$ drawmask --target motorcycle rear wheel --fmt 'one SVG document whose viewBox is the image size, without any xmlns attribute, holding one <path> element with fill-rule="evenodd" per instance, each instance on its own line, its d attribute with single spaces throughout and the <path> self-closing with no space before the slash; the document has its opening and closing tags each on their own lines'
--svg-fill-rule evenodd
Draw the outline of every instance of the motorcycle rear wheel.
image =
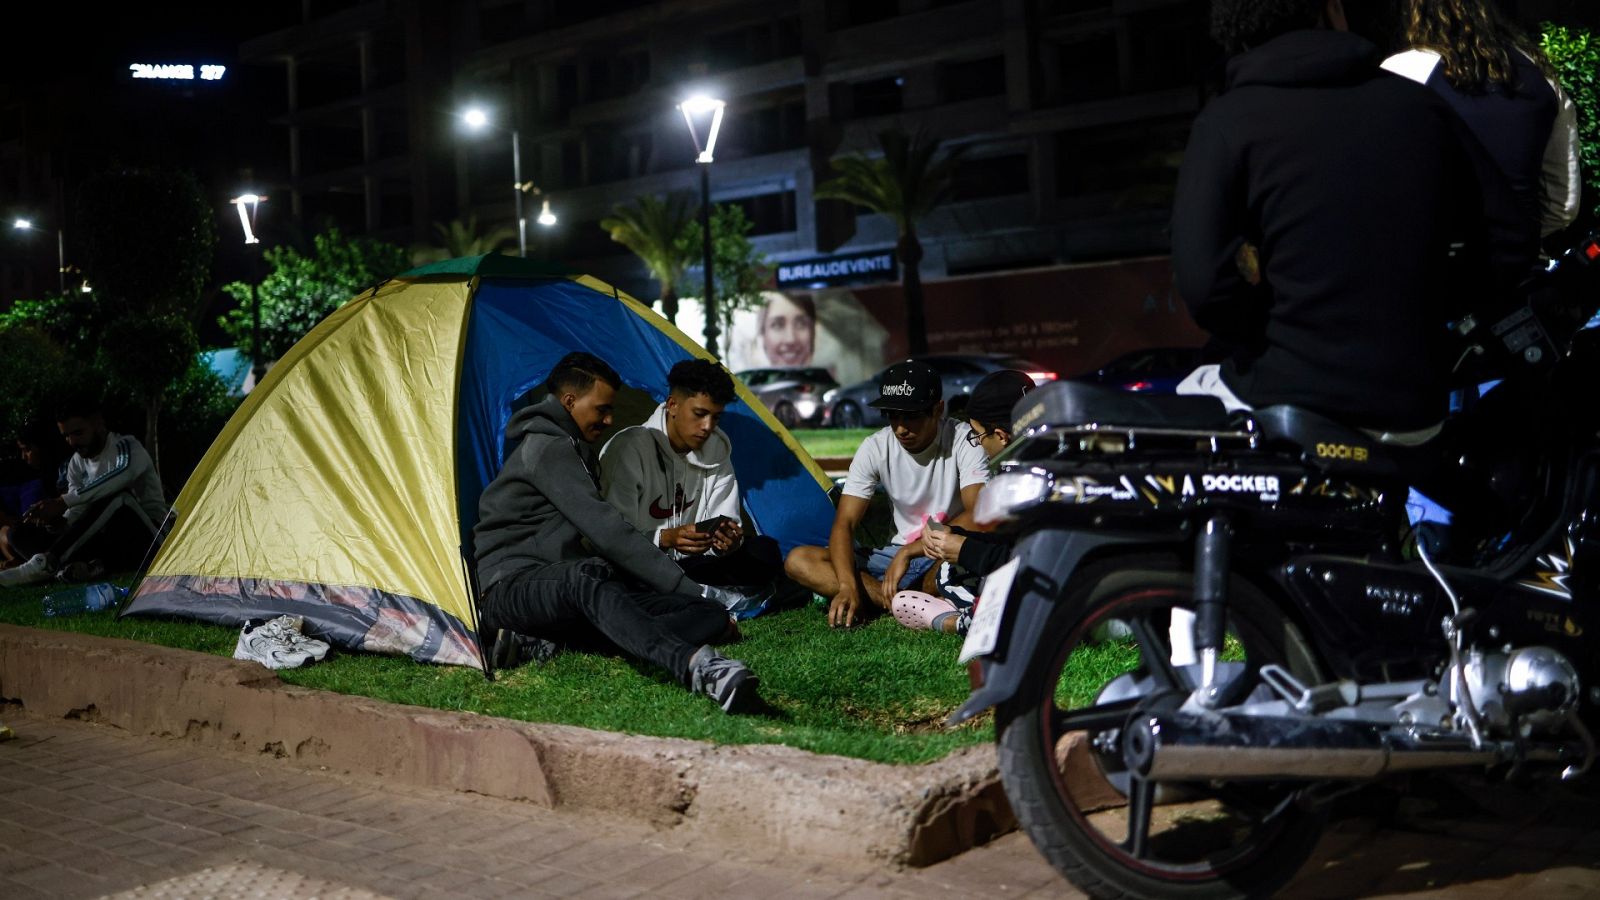
<svg viewBox="0 0 1600 900">
<path fill-rule="evenodd" d="M 1156 558 L 1087 568 L 1047 626 L 1025 688 L 996 711 L 1000 770 L 1012 808 L 1037 848 L 1060 873 L 1085 893 L 1098 898 L 1225 898 L 1266 896 L 1292 877 L 1314 849 L 1322 830 L 1322 817 L 1302 802 L 1303 783 L 1151 783 L 1130 779 L 1121 763 L 1120 743 L 1115 733 L 1139 701 L 1160 692 L 1174 698 L 1191 691 L 1196 669 L 1171 666 L 1166 621 L 1173 607 L 1192 609 L 1192 575 Z M 1229 702 L 1237 702 L 1255 686 L 1260 665 L 1277 662 L 1310 684 L 1323 680 L 1313 650 L 1290 618 L 1244 579 L 1231 578 L 1228 617 Z"/>
</svg>

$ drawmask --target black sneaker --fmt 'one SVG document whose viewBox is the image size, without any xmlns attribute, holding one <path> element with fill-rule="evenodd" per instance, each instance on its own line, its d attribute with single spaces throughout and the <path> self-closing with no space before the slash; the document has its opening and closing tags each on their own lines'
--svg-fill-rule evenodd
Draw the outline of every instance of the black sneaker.
<svg viewBox="0 0 1600 900">
<path fill-rule="evenodd" d="M 509 669 L 530 662 L 545 663 L 560 653 L 561 648 L 554 642 L 517 633 L 508 629 L 498 629 L 495 642 L 491 652 L 491 658 L 494 668 L 498 670 Z"/>
<path fill-rule="evenodd" d="M 753 712 L 759 705 L 757 694 L 758 677 L 741 661 L 724 657 L 709 646 L 703 646 L 692 659 L 690 666 L 690 688 L 695 692 L 704 694 L 717 702 L 726 713 Z"/>
</svg>

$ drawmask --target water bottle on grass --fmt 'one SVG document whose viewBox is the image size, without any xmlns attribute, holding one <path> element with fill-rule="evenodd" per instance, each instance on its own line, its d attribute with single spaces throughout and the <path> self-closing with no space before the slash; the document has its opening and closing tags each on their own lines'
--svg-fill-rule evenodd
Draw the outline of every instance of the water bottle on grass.
<svg viewBox="0 0 1600 900">
<path fill-rule="evenodd" d="M 43 612 L 48 618 L 104 610 L 120 603 L 127 593 L 127 589 L 105 582 L 65 587 L 46 596 L 43 601 Z"/>
</svg>

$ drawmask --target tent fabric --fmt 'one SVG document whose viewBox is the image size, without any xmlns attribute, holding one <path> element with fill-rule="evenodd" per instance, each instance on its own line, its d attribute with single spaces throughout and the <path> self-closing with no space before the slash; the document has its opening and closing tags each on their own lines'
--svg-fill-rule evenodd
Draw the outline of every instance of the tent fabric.
<svg viewBox="0 0 1600 900">
<path fill-rule="evenodd" d="M 176 615 L 231 625 L 287 613 L 304 617 L 306 631 L 346 647 L 411 656 L 419 661 L 484 666 L 468 567 L 479 496 L 502 464 L 504 427 L 516 400 L 544 380 L 562 354 L 586 349 L 611 362 L 628 385 L 660 401 L 671 365 L 707 353 L 647 307 L 592 278 L 539 277 L 521 261 L 490 255 L 425 267 L 388 282 L 337 310 L 290 350 L 242 404 L 198 466 L 174 504 L 175 522 L 124 614 Z M 754 396 L 739 384 L 739 402 L 730 406 L 722 422 L 735 446 L 734 462 L 753 523 L 785 547 L 825 543 L 832 513 L 826 476 Z"/>
<path fill-rule="evenodd" d="M 463 570 L 448 461 L 453 457 L 456 373 L 469 285 L 459 282 L 447 284 L 392 283 L 339 309 L 292 349 L 239 411 L 196 469 L 176 501 L 177 521 L 138 592 L 149 606 L 228 624 L 287 612 L 346 628 L 345 618 L 321 616 L 324 605 L 347 606 L 350 591 L 429 601 L 433 621 L 427 630 L 410 621 L 402 631 L 416 637 L 409 654 L 441 662 L 474 663 L 472 616 Z M 374 616 L 363 633 L 333 633 L 343 645 L 390 651 L 396 639 L 390 617 Z M 301 592 L 293 585 L 317 585 L 336 593 Z M 229 579 L 239 588 L 232 598 L 216 579 Z"/>
</svg>

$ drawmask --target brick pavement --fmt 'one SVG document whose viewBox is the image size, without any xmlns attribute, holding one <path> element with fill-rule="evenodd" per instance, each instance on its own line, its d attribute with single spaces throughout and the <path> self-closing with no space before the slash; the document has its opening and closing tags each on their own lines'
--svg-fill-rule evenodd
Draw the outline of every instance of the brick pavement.
<svg viewBox="0 0 1600 900">
<path fill-rule="evenodd" d="M 266 758 L 201 752 L 182 742 L 129 736 L 109 727 L 9 713 L 19 739 L 0 744 L 0 898 L 237 896 L 247 889 L 259 897 L 482 897 L 840 898 L 1077 897 L 1017 834 L 928 869 L 902 872 L 845 868 L 785 856 L 773 848 L 686 846 L 677 835 L 631 821 L 562 812 L 474 795 L 385 786 L 373 781 L 302 771 Z M 1470 800 L 1443 789 L 1350 819 L 1333 831 L 1285 894 L 1297 898 L 1385 896 L 1538 900 L 1600 896 L 1600 822 L 1592 789 L 1587 795 L 1549 786 L 1533 791 L 1473 788 Z"/>
<path fill-rule="evenodd" d="M 262 758 L 201 752 L 183 742 L 129 736 L 110 727 L 6 713 L 19 738 L 0 744 L 0 898 L 236 896 L 249 887 L 262 897 L 536 897 L 651 898 L 759 897 L 765 900 L 840 898 L 1075 897 L 1018 834 L 952 863 L 909 872 L 846 868 L 787 857 L 766 847 L 686 847 L 674 834 L 632 821 L 569 813 L 476 795 L 408 788 L 388 789 L 374 781 L 309 772 Z"/>
</svg>

